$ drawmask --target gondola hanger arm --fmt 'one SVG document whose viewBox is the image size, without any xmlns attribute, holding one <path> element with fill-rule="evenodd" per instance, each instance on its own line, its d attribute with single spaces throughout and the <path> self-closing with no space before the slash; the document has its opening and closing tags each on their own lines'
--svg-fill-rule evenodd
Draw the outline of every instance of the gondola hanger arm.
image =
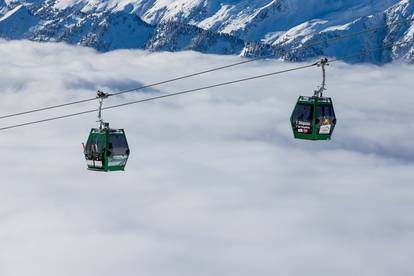
<svg viewBox="0 0 414 276">
<path fill-rule="evenodd" d="M 317 67 L 321 67 L 322 69 L 322 82 L 320 86 L 317 90 L 315 90 L 314 96 L 317 97 L 323 97 L 323 91 L 327 90 L 326 89 L 326 71 L 325 66 L 329 66 L 329 62 L 328 58 L 324 58 L 317 62 L 316 65 Z"/>
<path fill-rule="evenodd" d="M 102 117 L 102 111 L 103 103 L 104 99 L 108 98 L 111 95 L 107 93 L 105 93 L 102 91 L 99 90 L 98 89 L 96 98 L 99 99 L 99 103 L 98 116 L 99 129 L 102 130 L 105 125 L 105 123 Z"/>
</svg>

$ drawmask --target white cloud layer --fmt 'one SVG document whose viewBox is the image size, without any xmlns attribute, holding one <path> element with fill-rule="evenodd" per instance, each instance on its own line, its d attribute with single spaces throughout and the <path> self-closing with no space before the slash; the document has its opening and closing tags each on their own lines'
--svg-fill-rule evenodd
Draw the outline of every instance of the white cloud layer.
<svg viewBox="0 0 414 276">
<path fill-rule="evenodd" d="M 96 114 L 1 132 L 0 139 L 2 181 L 0 187 L 0 275 L 14 276 L 29 275 L 89 276 L 136 275 L 156 276 L 267 275 L 362 275 L 367 276 L 412 275 L 414 250 L 414 97 L 412 93 L 414 66 L 396 64 L 380 67 L 334 63 L 328 69 L 328 92 L 334 99 L 338 122 L 332 141 L 313 143 L 293 140 L 288 117 L 299 94 L 310 94 L 320 81 L 320 72 L 315 68 L 184 96 L 104 112 L 104 117 L 115 127 L 126 128 L 132 154 L 125 173 L 91 173 L 85 169 L 81 145 L 96 120 Z M 115 91 L 238 61 L 237 57 L 208 56 L 195 53 L 148 53 L 140 51 L 122 51 L 100 54 L 88 49 L 56 44 L 40 44 L 25 42 L 0 42 L 0 109 L 3 114 L 94 96 L 96 88 Z M 106 101 L 108 105 L 163 92 L 172 92 L 242 77 L 293 67 L 298 65 L 267 61 L 215 73 Z M 2 121 L 0 126 L 97 107 L 94 103 Z"/>
</svg>

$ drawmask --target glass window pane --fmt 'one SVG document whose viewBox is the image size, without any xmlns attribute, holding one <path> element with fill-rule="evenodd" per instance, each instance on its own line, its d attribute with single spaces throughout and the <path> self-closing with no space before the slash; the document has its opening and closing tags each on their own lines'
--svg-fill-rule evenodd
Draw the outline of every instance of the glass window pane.
<svg viewBox="0 0 414 276">
<path fill-rule="evenodd" d="M 333 117 L 333 109 L 331 105 L 318 105 L 317 108 L 317 118 L 324 117 Z"/>
<path fill-rule="evenodd" d="M 128 146 L 126 138 L 124 134 L 110 134 L 109 141 L 109 146 L 111 154 L 116 155 L 120 155 L 127 154 Z"/>
<path fill-rule="evenodd" d="M 309 104 L 297 104 L 293 115 L 293 120 L 296 121 L 305 121 L 309 122 L 312 121 L 313 113 L 313 106 Z"/>
</svg>

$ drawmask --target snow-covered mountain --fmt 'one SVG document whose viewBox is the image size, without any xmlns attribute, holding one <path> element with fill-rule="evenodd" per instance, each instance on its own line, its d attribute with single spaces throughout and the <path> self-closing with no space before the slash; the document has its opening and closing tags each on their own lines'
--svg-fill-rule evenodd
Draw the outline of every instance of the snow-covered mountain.
<svg viewBox="0 0 414 276">
<path fill-rule="evenodd" d="M 414 0 L 236 0 L 0 0 L 0 37 L 7 39 L 28 39 L 38 41 L 64 41 L 69 43 L 90 46 L 102 51 L 124 48 L 134 48 L 171 51 L 190 50 L 220 54 L 240 54 L 253 57 L 273 55 L 279 58 L 299 61 L 323 55 L 332 56 L 344 56 L 369 49 L 379 48 L 384 45 L 393 45 L 392 48 L 373 52 L 361 57 L 348 60 L 354 62 L 363 61 L 383 63 L 398 59 L 414 62 Z M 346 39 L 334 39 L 381 26 L 377 31 L 363 34 Z M 303 45 L 312 45 L 304 49 Z"/>
</svg>

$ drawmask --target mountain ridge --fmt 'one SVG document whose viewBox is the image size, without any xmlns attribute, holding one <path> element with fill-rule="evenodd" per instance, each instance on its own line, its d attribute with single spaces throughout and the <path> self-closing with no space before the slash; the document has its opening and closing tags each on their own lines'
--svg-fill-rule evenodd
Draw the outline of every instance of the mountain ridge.
<svg viewBox="0 0 414 276">
<path fill-rule="evenodd" d="M 250 57 L 272 56 L 285 60 L 302 61 L 321 56 L 343 56 L 391 44 L 393 48 L 368 54 L 357 59 L 346 60 L 350 62 L 368 62 L 381 64 L 397 60 L 403 60 L 410 63 L 414 63 L 414 0 L 350 0 L 346 1 L 310 0 L 306 2 L 295 0 L 136 0 L 0 0 L 0 39 L 27 39 L 37 41 L 65 42 L 91 47 L 103 52 L 118 49 L 147 49 L 153 51 L 171 51 L 192 50 L 207 53 L 240 55 Z M 385 26 L 381 31 L 362 33 L 378 26 Z M 347 39 L 339 40 L 340 37 L 349 36 L 354 33 L 362 34 Z M 315 46 L 304 48 L 308 43 Z"/>
</svg>

